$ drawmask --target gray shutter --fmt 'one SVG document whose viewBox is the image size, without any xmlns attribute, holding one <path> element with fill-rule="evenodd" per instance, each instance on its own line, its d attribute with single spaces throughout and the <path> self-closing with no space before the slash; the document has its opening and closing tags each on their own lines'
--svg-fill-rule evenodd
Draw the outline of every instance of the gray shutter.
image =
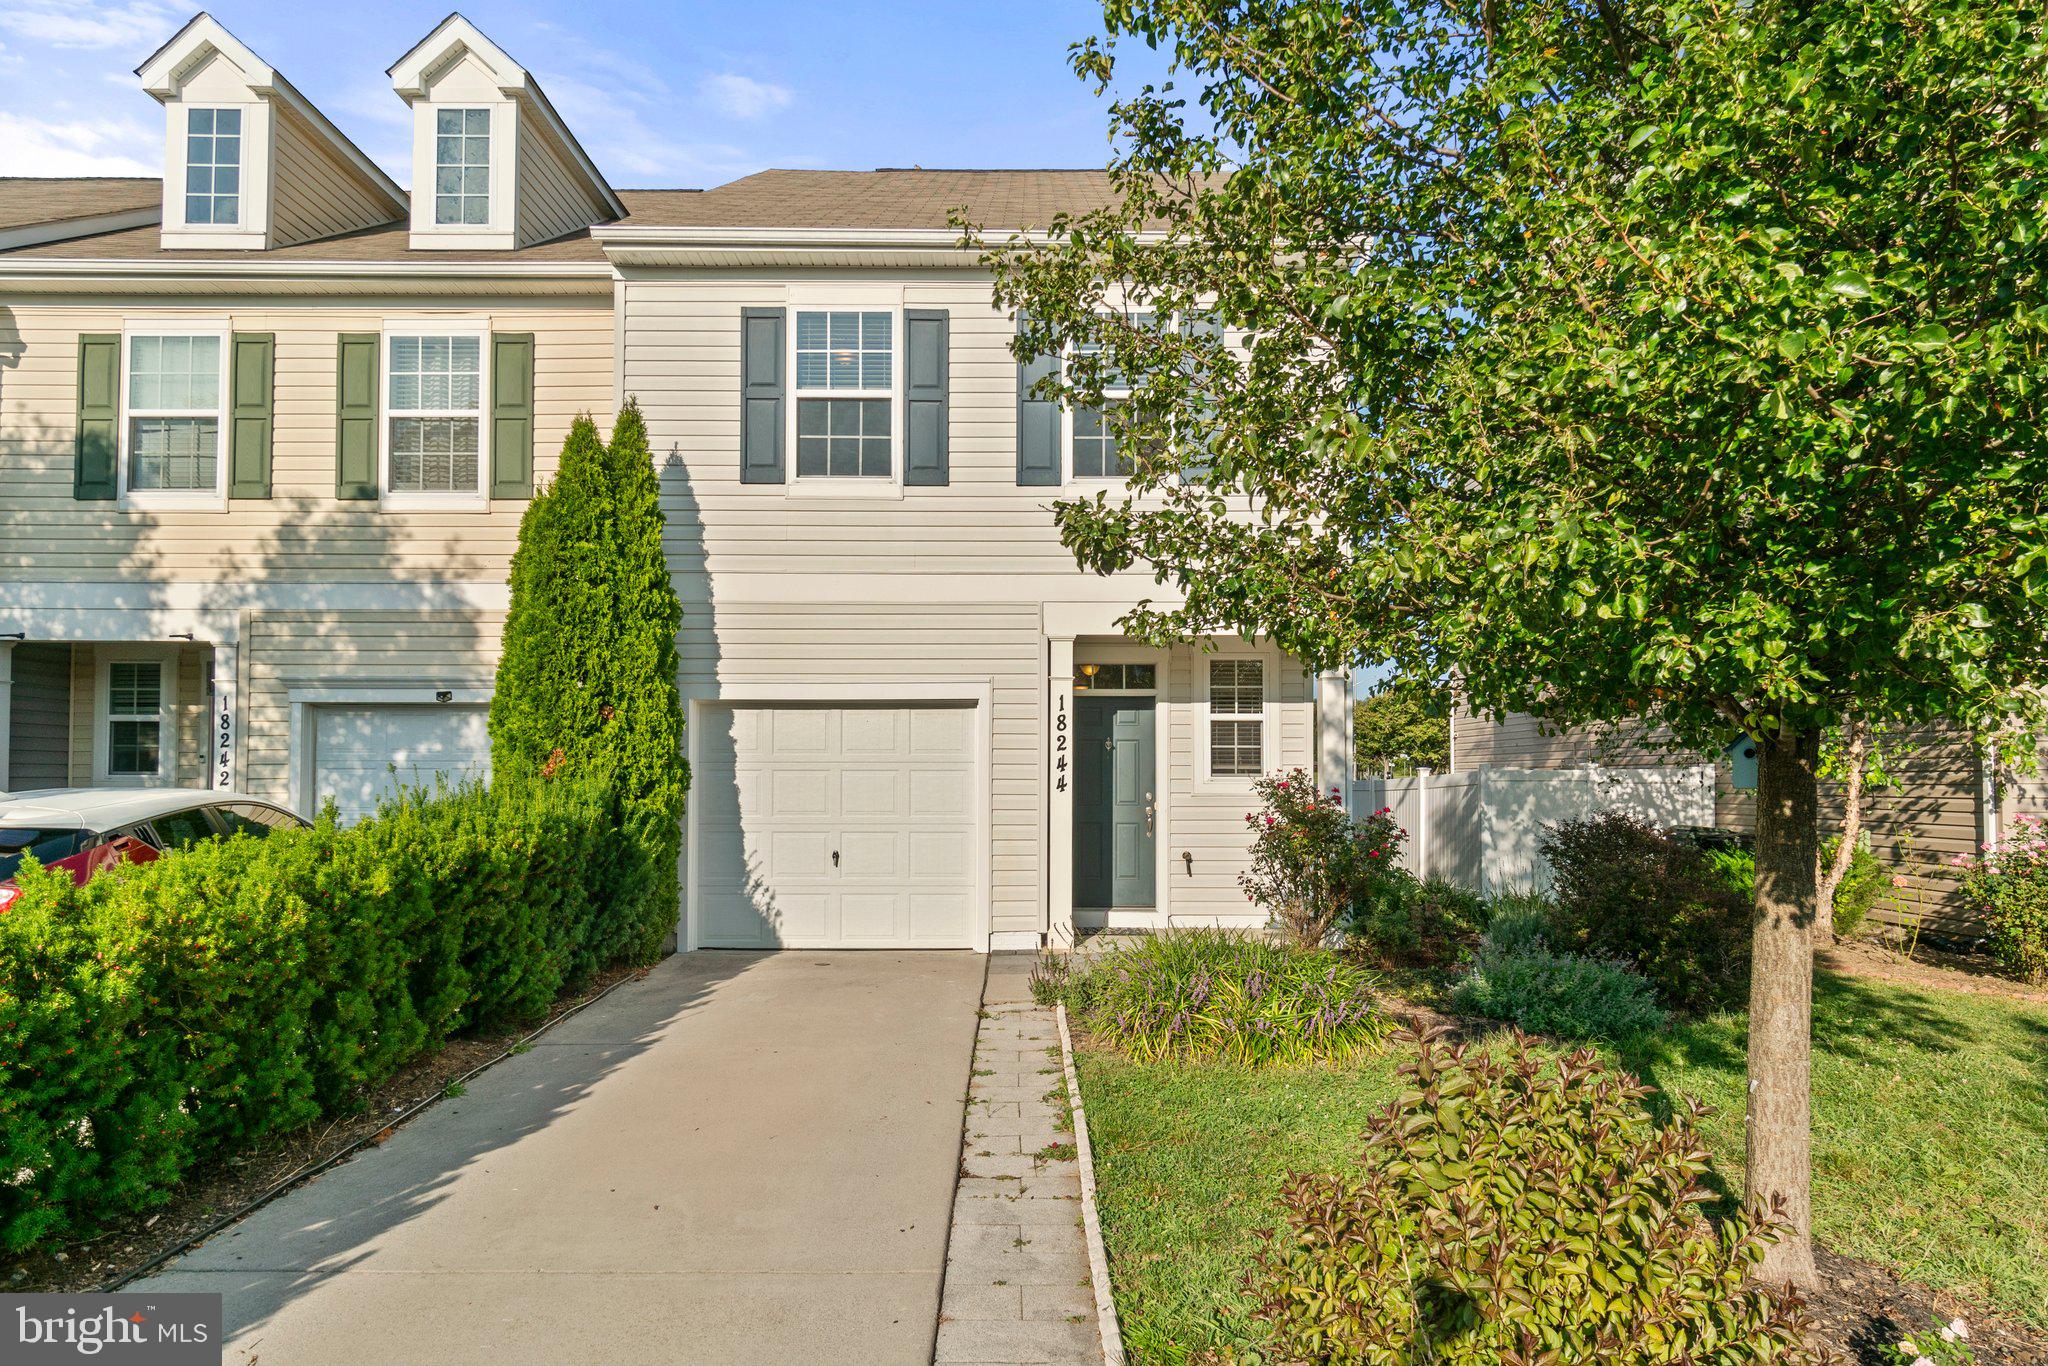
<svg viewBox="0 0 2048 1366">
<path fill-rule="evenodd" d="M 742 456 L 741 479 L 743 483 L 785 483 L 785 457 L 784 370 L 786 310 L 779 308 L 746 308 L 742 314 Z"/>
<path fill-rule="evenodd" d="M 269 499 L 272 495 L 273 414 L 274 398 L 274 334 L 238 333 L 232 335 L 230 388 L 231 396 L 230 469 L 229 494 L 236 499 Z"/>
<path fill-rule="evenodd" d="M 338 340 L 336 467 L 336 498 L 347 500 L 375 500 L 377 493 L 379 334 L 340 334 Z"/>
<path fill-rule="evenodd" d="M 1060 484 L 1062 463 L 1060 448 L 1061 431 L 1060 408 L 1056 401 L 1032 396 L 1032 388 L 1039 380 L 1056 372 L 1059 364 L 1058 356 L 1041 356 L 1017 365 L 1018 402 L 1017 415 L 1017 458 L 1016 481 L 1019 486 L 1056 486 Z M 1020 316 L 1019 331 L 1025 322 Z"/>
<path fill-rule="evenodd" d="M 74 498 L 78 500 L 111 500 L 117 497 L 116 461 L 118 456 L 120 336 L 113 334 L 87 334 L 79 337 L 74 456 Z"/>
<path fill-rule="evenodd" d="M 1190 339 L 1205 338 L 1223 338 L 1224 329 L 1214 313 L 1204 310 L 1185 315 L 1182 320 L 1182 330 Z M 1190 416 L 1200 429 L 1198 441 L 1205 451 L 1210 449 L 1212 437 L 1209 428 L 1216 414 L 1214 408 L 1206 404 L 1198 407 Z M 1209 459 L 1195 460 L 1185 459 L 1181 469 L 1182 483 L 1200 482 L 1208 478 L 1213 469 L 1213 463 Z"/>
<path fill-rule="evenodd" d="M 534 335 L 530 334 L 494 334 L 491 339 L 491 388 L 492 412 L 490 458 L 491 464 L 490 497 L 494 499 L 530 499 L 533 495 L 534 445 Z"/>
<path fill-rule="evenodd" d="M 906 433 L 904 484 L 911 486 L 946 486 L 949 482 L 949 314 L 944 310 L 904 310 L 906 355 L 905 367 Z"/>
</svg>

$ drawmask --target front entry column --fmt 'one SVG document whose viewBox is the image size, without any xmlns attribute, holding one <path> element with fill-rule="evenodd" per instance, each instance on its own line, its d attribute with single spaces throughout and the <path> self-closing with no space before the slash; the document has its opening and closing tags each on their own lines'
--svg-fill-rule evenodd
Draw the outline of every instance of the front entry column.
<svg viewBox="0 0 2048 1366">
<path fill-rule="evenodd" d="M 1318 753 L 1317 776 L 1319 784 L 1325 792 L 1334 787 L 1339 790 L 1345 810 L 1356 816 L 1352 806 L 1353 731 L 1351 681 L 1349 672 L 1329 671 L 1316 678 Z"/>
<path fill-rule="evenodd" d="M 12 697 L 12 653 L 15 642 L 11 640 L 0 640 L 0 793 L 8 790 L 10 783 L 10 764 Z"/>
<path fill-rule="evenodd" d="M 207 786 L 216 789 L 238 788 L 241 778 L 237 676 L 238 648 L 233 644 L 214 643 L 213 648 L 211 713 L 208 725 L 209 772 Z"/>
<path fill-rule="evenodd" d="M 1073 906 L 1073 836 L 1074 832 L 1075 742 L 1072 684 L 1074 673 L 1074 640 L 1072 636 L 1049 638 L 1047 757 L 1048 767 L 1047 888 L 1048 942 L 1052 947 L 1070 948 L 1075 941 Z"/>
</svg>

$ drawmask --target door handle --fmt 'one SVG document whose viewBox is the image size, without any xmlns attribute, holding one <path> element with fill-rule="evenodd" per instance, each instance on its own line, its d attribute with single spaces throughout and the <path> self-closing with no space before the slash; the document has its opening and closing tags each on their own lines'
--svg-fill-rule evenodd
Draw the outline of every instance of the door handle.
<svg viewBox="0 0 2048 1366">
<path fill-rule="evenodd" d="M 832 853 L 831 856 L 835 868 L 839 866 L 841 858 L 840 851 L 835 849 Z"/>
</svg>

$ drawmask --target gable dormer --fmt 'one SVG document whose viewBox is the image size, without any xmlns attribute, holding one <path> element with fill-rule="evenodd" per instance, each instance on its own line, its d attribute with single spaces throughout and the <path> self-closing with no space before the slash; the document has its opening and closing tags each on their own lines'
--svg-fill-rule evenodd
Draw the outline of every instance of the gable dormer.
<svg viewBox="0 0 2048 1366">
<path fill-rule="evenodd" d="M 509 249 L 528 246 L 624 216 L 625 208 L 527 71 L 460 14 L 451 15 L 389 70 L 395 90 L 412 107 L 414 126 L 410 246 L 416 249 Z"/>
<path fill-rule="evenodd" d="M 406 214 L 405 194 L 293 86 L 211 16 L 202 11 L 136 71 L 145 89 L 167 113 L 161 245 L 165 248 L 261 250 L 315 240 L 396 221 Z"/>
</svg>

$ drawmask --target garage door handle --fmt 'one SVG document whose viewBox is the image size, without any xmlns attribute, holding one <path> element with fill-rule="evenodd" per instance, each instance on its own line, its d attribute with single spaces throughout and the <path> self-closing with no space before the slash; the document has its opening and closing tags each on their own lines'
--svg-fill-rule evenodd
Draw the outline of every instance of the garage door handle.
<svg viewBox="0 0 2048 1366">
<path fill-rule="evenodd" d="M 831 855 L 834 866 L 837 867 L 840 862 L 840 851 L 834 850 Z"/>
</svg>

